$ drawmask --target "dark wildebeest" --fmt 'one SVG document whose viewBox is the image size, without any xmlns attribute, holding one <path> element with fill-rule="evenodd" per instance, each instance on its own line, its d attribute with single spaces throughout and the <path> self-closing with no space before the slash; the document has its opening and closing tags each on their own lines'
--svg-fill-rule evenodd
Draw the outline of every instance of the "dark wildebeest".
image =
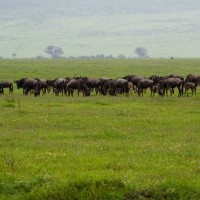
<svg viewBox="0 0 200 200">
<path fill-rule="evenodd" d="M 158 83 L 157 81 L 156 87 L 158 91 L 158 94 L 162 96 L 165 96 L 166 93 L 168 97 L 168 91 L 169 89 L 168 84 L 169 84 L 167 78 L 159 78 Z"/>
<path fill-rule="evenodd" d="M 80 78 L 77 78 L 70 80 L 67 84 L 68 97 L 69 96 L 71 95 L 73 97 L 74 90 L 77 90 L 78 92 L 78 96 L 80 91 L 84 92 L 83 93 L 83 96 L 88 96 L 90 95 L 90 91 L 88 87 L 86 85 L 84 79 Z"/>
<path fill-rule="evenodd" d="M 22 79 L 14 81 L 15 84 L 16 82 L 17 88 L 17 89 L 21 89 L 22 87 L 23 90 L 23 95 L 25 91 L 24 87 L 23 89 L 24 83 L 24 81 L 28 79 L 26 78 L 22 78 Z"/>
<path fill-rule="evenodd" d="M 52 89 L 53 90 L 54 89 L 54 85 L 55 81 L 57 78 L 53 80 L 48 79 L 46 82 L 48 94 L 51 90 Z"/>
<path fill-rule="evenodd" d="M 54 83 L 54 89 L 55 95 L 59 95 L 60 91 L 62 94 L 63 97 L 63 91 L 66 95 L 67 90 L 66 87 L 67 87 L 67 83 L 66 79 L 62 78 L 57 78 Z"/>
<path fill-rule="evenodd" d="M 13 93 L 13 83 L 9 81 L 0 81 L 2 86 L 0 86 L 4 88 L 2 89 L 6 88 L 9 88 L 9 94 Z M 3 89 L 3 91 L 2 94 L 4 91 Z"/>
<path fill-rule="evenodd" d="M 108 93 L 112 94 L 111 91 L 113 92 L 113 95 L 117 95 L 119 93 L 128 95 L 129 90 L 128 87 L 128 81 L 125 79 L 116 79 L 118 80 L 114 80 L 113 83 L 109 89 L 110 92 Z"/>
<path fill-rule="evenodd" d="M 91 91 L 95 89 L 96 95 L 97 95 L 100 89 L 100 87 L 101 81 L 97 78 L 87 78 L 86 83 L 86 85 L 90 90 Z"/>
<path fill-rule="evenodd" d="M 37 80 L 40 85 L 40 91 L 42 91 L 42 95 L 45 95 L 47 90 L 47 80 L 43 80 L 38 78 L 35 78 L 33 79 Z"/>
<path fill-rule="evenodd" d="M 133 77 L 129 77 L 128 80 L 127 78 L 128 82 L 132 82 L 135 87 L 136 85 L 136 93 L 138 90 L 137 91 L 138 87 L 138 82 L 143 79 L 145 79 L 145 77 L 141 76 L 131 76 Z"/>
<path fill-rule="evenodd" d="M 186 77 L 185 82 L 185 83 L 190 82 L 192 82 L 198 85 L 199 83 L 200 85 L 200 76 L 194 74 L 190 74 Z"/>
<path fill-rule="evenodd" d="M 154 81 L 149 79 L 140 79 L 138 82 L 138 96 L 142 95 L 141 94 L 141 92 L 143 97 L 143 93 L 144 89 L 150 88 L 151 93 L 150 96 L 154 95 Z"/>
<path fill-rule="evenodd" d="M 28 95 L 28 92 L 33 91 L 33 92 L 35 96 L 39 96 L 40 94 L 40 85 L 37 80 L 33 79 L 25 79 L 23 84 L 24 94 L 27 95 Z"/>
<path fill-rule="evenodd" d="M 99 78 L 100 82 L 100 88 L 99 86 L 100 90 L 99 89 L 100 94 L 105 95 L 103 96 L 107 95 L 107 93 L 109 89 L 110 85 L 113 80 L 109 78 L 105 77 L 101 77 L 103 78 Z"/>
<path fill-rule="evenodd" d="M 178 97 L 181 97 L 183 93 L 183 87 L 184 81 L 178 78 L 160 78 L 160 80 L 159 80 L 157 85 L 158 89 L 158 93 L 162 96 L 166 95 L 164 94 L 166 93 L 168 97 L 168 92 L 166 91 L 170 90 L 171 97 L 173 92 L 174 94 L 174 88 L 178 87 Z"/>
<path fill-rule="evenodd" d="M 188 93 L 189 89 L 192 91 L 192 97 L 194 93 L 196 96 L 196 90 L 197 84 L 192 82 L 187 82 L 186 84 L 185 82 L 184 88 L 185 86 L 185 91 L 187 94 L 188 97 L 189 95 Z"/>
</svg>

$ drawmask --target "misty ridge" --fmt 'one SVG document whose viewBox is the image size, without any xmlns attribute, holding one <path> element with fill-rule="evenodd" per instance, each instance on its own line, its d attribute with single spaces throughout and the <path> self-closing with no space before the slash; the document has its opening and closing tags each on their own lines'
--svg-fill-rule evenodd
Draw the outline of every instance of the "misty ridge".
<svg viewBox="0 0 200 200">
<path fill-rule="evenodd" d="M 186 57 L 189 56 L 198 57 L 197 50 L 199 48 L 200 42 L 198 35 L 200 34 L 200 24 L 198 19 L 200 16 L 200 0 L 194 0 L 125 0 L 111 1 L 101 0 L 77 0 L 73 1 L 69 0 L 41 0 L 5 0 L 7 1 L 0 0 L 0 27 L 2 31 L 0 35 L 0 56 L 10 57 L 11 53 L 15 53 L 19 56 L 23 57 L 44 56 L 43 49 L 49 45 L 55 45 L 61 47 L 67 56 L 73 56 L 88 55 L 99 55 L 103 54 L 116 56 L 121 55 L 134 56 L 134 49 L 139 46 L 147 47 L 150 55 L 155 57 L 165 56 L 163 57 L 178 56 Z M 183 43 L 187 44 L 186 48 Z"/>
<path fill-rule="evenodd" d="M 0 10 L 5 11 L 10 11 L 15 12 L 24 10 L 28 12 L 42 12 L 51 15 L 51 14 L 66 15 L 97 15 L 102 14 L 106 15 L 123 14 L 142 13 L 147 14 L 164 13 L 192 11 L 198 11 L 200 8 L 200 1 L 182 0 L 149 0 L 117 0 L 119 1 L 111 0 L 110 1 L 104 0 L 99 1 L 97 0 L 73 0 L 75 1 L 67 0 L 57 0 L 56 2 L 53 0 L 20 0 L 0 0 L 1 7 L 0 5 Z"/>
</svg>

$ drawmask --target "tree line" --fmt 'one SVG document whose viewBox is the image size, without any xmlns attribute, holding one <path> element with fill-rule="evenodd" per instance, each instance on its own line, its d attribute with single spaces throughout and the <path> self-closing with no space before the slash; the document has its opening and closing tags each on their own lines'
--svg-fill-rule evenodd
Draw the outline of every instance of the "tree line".
<svg viewBox="0 0 200 200">
<path fill-rule="evenodd" d="M 132 57 L 127 57 L 123 54 L 120 54 L 116 56 L 110 55 L 99 54 L 95 55 L 91 55 L 71 56 L 63 56 L 64 52 L 63 49 L 57 46 L 49 45 L 44 50 L 44 52 L 50 56 L 50 58 L 55 59 L 63 58 L 72 59 L 111 59 L 115 58 L 119 59 L 134 58 Z M 135 53 L 136 53 L 138 58 L 148 58 L 148 52 L 146 48 L 142 47 L 138 47 L 135 49 Z M 33 57 L 31 58 L 34 59 L 46 59 L 48 58 L 40 55 L 39 56 Z M 16 53 L 12 53 L 11 55 L 13 59 L 15 59 L 17 58 L 17 54 Z M 1 55 L 0 58 L 0 59 L 4 59 Z"/>
</svg>

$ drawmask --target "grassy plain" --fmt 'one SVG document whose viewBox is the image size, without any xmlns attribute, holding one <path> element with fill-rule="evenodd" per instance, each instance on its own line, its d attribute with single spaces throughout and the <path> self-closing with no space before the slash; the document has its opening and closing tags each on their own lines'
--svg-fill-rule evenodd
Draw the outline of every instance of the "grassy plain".
<svg viewBox="0 0 200 200">
<path fill-rule="evenodd" d="M 40 97 L 28 96 L 23 96 L 21 90 L 17 90 L 15 86 L 13 95 L 0 95 L 0 199 L 126 199 L 199 199 L 200 195 L 200 97 L 199 89 L 196 96 L 179 98 L 176 96 L 163 98 L 156 96 L 150 99 L 149 92 L 139 99 L 136 94 L 127 97 L 123 96 L 112 97 L 108 96 L 102 96 L 78 97 L 56 96 L 49 94 Z M 51 78 L 79 75 L 91 77 L 107 77 L 116 78 L 131 74 L 149 76 L 153 74 L 161 75 L 178 74 L 185 76 L 190 73 L 200 74 L 200 59 L 137 59 L 123 60 L 114 59 L 110 60 L 0 60 L 0 80 L 12 80 L 27 77 Z"/>
</svg>

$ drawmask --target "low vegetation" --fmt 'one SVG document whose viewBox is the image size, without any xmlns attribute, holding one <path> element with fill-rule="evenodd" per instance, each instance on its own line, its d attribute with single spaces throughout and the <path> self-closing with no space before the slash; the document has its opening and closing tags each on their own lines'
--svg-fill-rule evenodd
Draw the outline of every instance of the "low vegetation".
<svg viewBox="0 0 200 200">
<path fill-rule="evenodd" d="M 0 121 L 0 199 L 106 199 L 122 199 L 126 200 L 137 199 L 199 199 L 200 195 L 200 137 L 199 133 L 200 127 L 200 117 L 199 113 L 200 99 L 199 87 L 196 96 L 190 97 L 185 96 L 178 98 L 176 94 L 172 97 L 149 97 L 149 91 L 140 98 L 135 94 L 131 96 L 123 96 L 119 95 L 115 97 L 92 95 L 88 97 L 78 97 L 56 96 L 50 93 L 45 96 L 36 97 L 32 96 L 23 96 L 21 90 L 17 90 L 15 84 L 13 95 L 6 94 L 0 96 L 0 106 L 1 110 Z M 91 77 L 105 77 L 118 78 L 130 74 L 149 76 L 153 74 L 160 75 L 179 74 L 185 76 L 190 73 L 200 74 L 199 59 L 136 59 L 124 60 L 113 59 L 109 60 L 0 60 L 0 80 L 13 80 L 24 77 L 31 78 L 37 77 L 42 78 L 51 78 L 79 75 Z"/>
</svg>

